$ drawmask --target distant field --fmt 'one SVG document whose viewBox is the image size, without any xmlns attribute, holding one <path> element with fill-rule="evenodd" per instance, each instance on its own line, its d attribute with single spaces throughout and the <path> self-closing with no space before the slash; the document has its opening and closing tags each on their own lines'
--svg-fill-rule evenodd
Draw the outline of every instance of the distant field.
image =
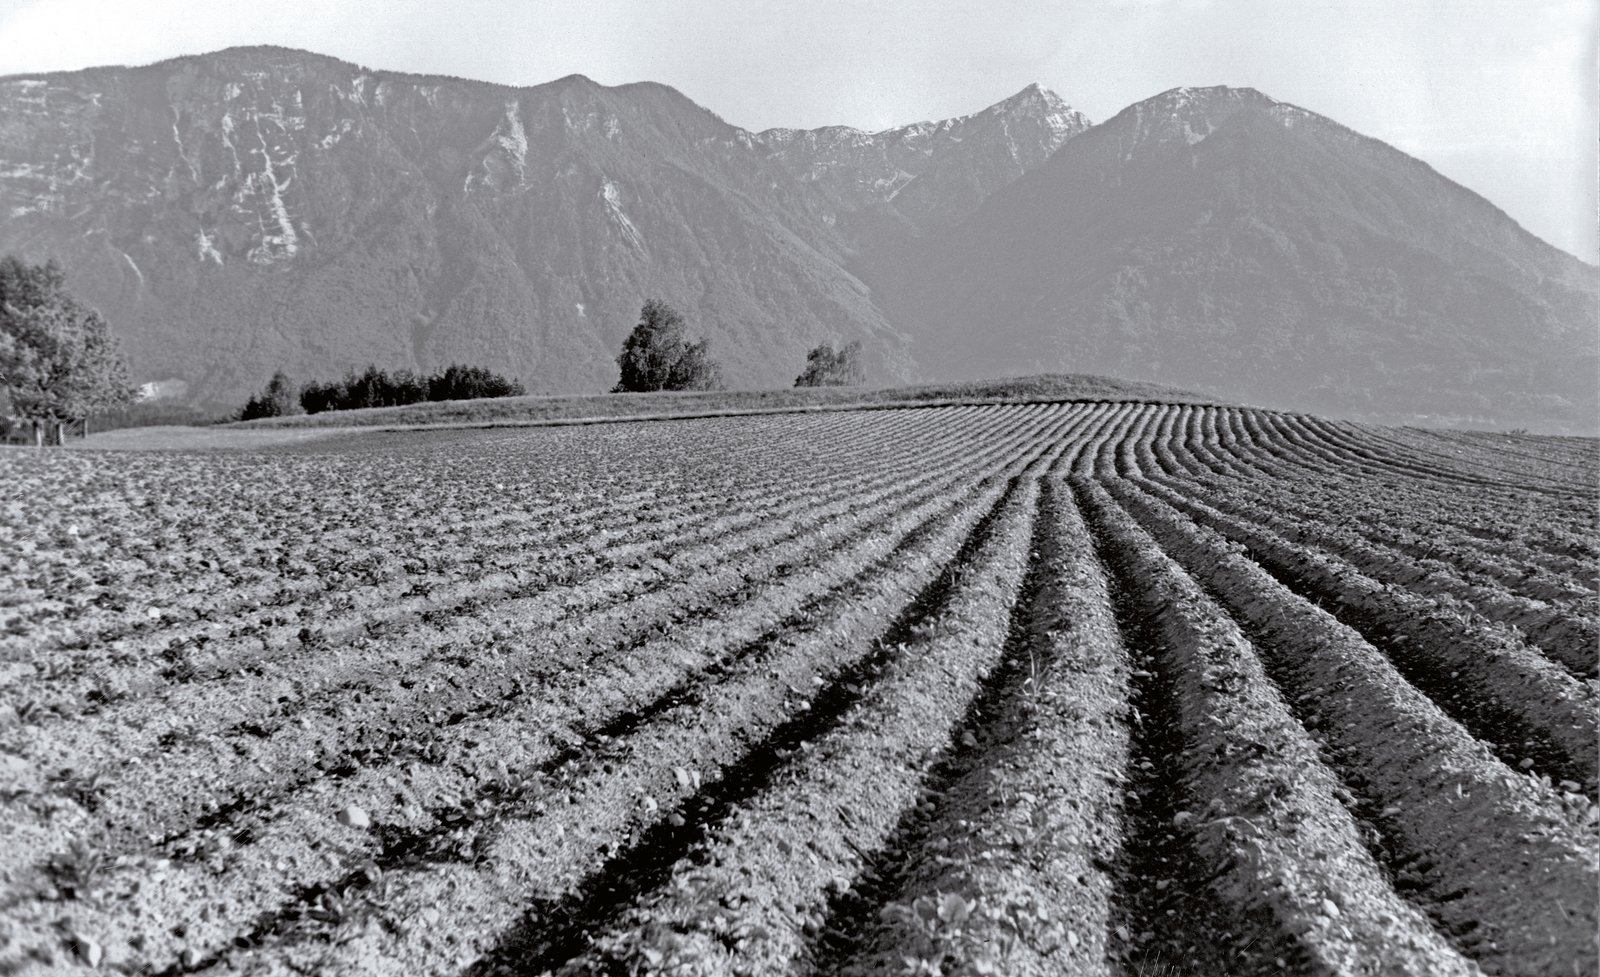
<svg viewBox="0 0 1600 977">
<path fill-rule="evenodd" d="M 1085 375 L 1045 375 L 1034 377 L 919 385 L 876 389 L 845 387 L 745 391 L 669 392 L 567 396 L 532 396 L 432 403 L 257 420 L 233 425 L 240 428 L 350 426 L 486 426 L 531 423 L 570 423 L 627 418 L 702 416 L 858 406 L 924 405 L 1107 399 L 1164 401 L 1174 403 L 1214 403 L 1201 395 L 1148 383 Z"/>
<path fill-rule="evenodd" d="M 221 452 L 0 451 L 0 596 L 0 973 L 54 973 L 95 953 L 102 967 L 158 974 L 849 974 L 1564 975 L 1596 972 L 1600 609 L 1600 444 L 1591 439 L 1426 432 L 1195 403 L 1082 402 L 793 413 L 589 426 L 361 433 Z"/>
</svg>

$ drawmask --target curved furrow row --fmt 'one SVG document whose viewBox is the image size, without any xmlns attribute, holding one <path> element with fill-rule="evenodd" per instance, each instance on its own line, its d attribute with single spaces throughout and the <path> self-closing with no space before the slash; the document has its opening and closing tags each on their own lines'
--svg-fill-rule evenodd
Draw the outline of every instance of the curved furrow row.
<svg viewBox="0 0 1600 977">
<path fill-rule="evenodd" d="M 1244 466 L 1231 452 L 1224 440 L 1223 429 L 1217 423 L 1218 408 L 1206 406 L 1186 411 L 1186 436 L 1174 442 L 1188 449 L 1183 463 L 1190 477 L 1231 477 L 1242 474 L 1251 478 L 1263 477 L 1262 469 Z"/>
<path fill-rule="evenodd" d="M 1389 431 L 1390 438 L 1405 448 L 1442 455 L 1457 464 L 1489 468 L 1518 483 L 1529 480 L 1547 481 L 1574 491 L 1594 491 L 1593 473 L 1600 460 L 1541 449 L 1535 439 L 1525 436 L 1509 436 L 1480 432 L 1396 428 Z"/>
<path fill-rule="evenodd" d="M 1240 476 L 1250 479 L 1272 478 L 1291 479 L 1304 476 L 1308 470 L 1320 471 L 1320 468 L 1309 468 L 1305 459 L 1283 453 L 1280 447 L 1266 440 L 1260 432 L 1245 425 L 1244 419 L 1255 412 L 1243 409 L 1222 407 L 1210 409 L 1209 420 L 1215 432 L 1214 470 L 1217 475 L 1225 477 Z"/>
<path fill-rule="evenodd" d="M 405 776 L 402 793 L 411 798 L 417 813 L 406 821 L 381 823 L 381 845 L 376 857 L 380 871 L 395 868 L 419 843 L 416 839 L 439 835 L 451 844 L 428 843 L 445 849 L 455 842 L 437 828 L 461 817 L 459 810 L 423 810 L 429 798 L 450 797 L 460 788 L 455 769 L 471 768 L 481 776 L 491 761 L 513 757 L 546 756 L 584 730 L 614 725 L 616 715 L 653 689 L 660 691 L 684 680 L 685 655 L 702 642 L 715 669 L 717 647 L 725 657 L 738 642 L 764 625 L 775 625 L 774 615 L 799 606 L 793 603 L 832 581 L 846 578 L 883 544 L 870 540 L 834 560 L 837 568 L 820 580 L 809 577 L 779 590 L 793 596 L 768 595 L 753 614 L 708 619 L 703 627 L 662 637 L 660 653 L 648 643 L 609 666 L 600 661 L 569 691 L 545 690 L 555 696 L 556 712 L 548 703 L 532 702 L 521 714 L 498 718 L 489 727 L 477 722 L 462 725 L 467 739 L 420 773 L 414 766 Z M 250 848 L 225 853 L 240 884 L 220 891 L 205 864 L 173 871 L 162 890 L 138 901 L 148 908 L 198 901 L 217 907 L 204 926 L 190 926 L 181 939 L 164 941 L 170 950 L 183 945 L 193 954 L 209 940 L 239 938 L 230 920 L 249 919 L 261 906 L 264 895 L 268 905 L 284 902 L 272 879 L 301 882 L 301 893 L 289 899 L 286 909 L 275 911 L 265 929 L 244 942 L 272 935 L 278 926 L 293 929 L 300 913 L 319 914 L 315 900 L 327 900 L 329 891 L 350 892 L 353 882 L 340 880 L 353 860 L 348 856 L 324 867 L 317 856 L 318 846 L 346 847 L 351 831 L 334 825 L 329 815 L 338 804 L 352 797 L 380 813 L 385 807 L 383 798 L 394 778 L 377 767 L 369 777 L 362 771 L 354 779 L 327 791 L 314 784 L 309 796 L 294 798 L 290 807 L 274 811 L 266 822 L 253 828 Z M 527 725 L 551 731 L 542 742 L 530 742 L 510 751 L 505 749 Z M 640 672 L 637 661 L 670 661 L 670 665 Z M 936 498 L 921 511 L 901 519 L 925 517 L 942 503 Z M 580 710 L 563 718 L 559 708 L 569 700 Z M 1036 453 L 1055 439 L 1034 437 L 1041 445 L 1024 454 Z M 115 933 L 116 920 L 100 920 L 100 924 Z M 585 688 L 593 688 L 602 695 L 598 700 Z M 316 891 L 318 885 L 333 886 L 326 891 Z M 952 496 L 946 489 L 944 506 Z M 803 566 L 814 558 L 799 560 Z"/>
<path fill-rule="evenodd" d="M 1232 434 L 1227 443 L 1240 464 L 1247 470 L 1256 469 L 1280 477 L 1294 477 L 1342 475 L 1348 473 L 1322 455 L 1287 439 L 1278 427 L 1267 423 L 1263 412 L 1246 409 L 1230 409 L 1225 412 L 1226 427 Z"/>
<path fill-rule="evenodd" d="M 1468 582 L 1455 574 L 1449 564 L 1435 559 L 1426 563 L 1378 545 L 1343 527 L 1286 519 L 1274 502 L 1230 486 L 1227 491 L 1208 490 L 1206 497 L 1212 505 L 1238 519 L 1273 530 L 1289 540 L 1333 554 L 1371 578 L 1402 587 L 1422 597 L 1440 597 L 1461 600 L 1486 619 L 1518 629 L 1528 641 L 1579 678 L 1594 678 L 1597 669 L 1596 648 L 1600 646 L 1600 624 L 1591 616 L 1569 606 L 1556 605 Z M 1182 482 L 1165 483 L 1180 491 L 1195 491 Z"/>
<path fill-rule="evenodd" d="M 1525 492 L 1528 487 L 1509 482 L 1492 471 L 1460 468 L 1442 459 L 1407 450 L 1382 433 L 1383 428 L 1331 421 L 1311 415 L 1298 414 L 1285 419 L 1303 438 L 1316 441 L 1330 451 L 1342 456 L 1355 465 L 1369 465 L 1437 484 L 1457 483 L 1478 486 L 1494 492 Z"/>
<path fill-rule="evenodd" d="M 1377 477 L 1401 477 L 1427 483 L 1472 486 L 1484 492 L 1497 493 L 1510 487 L 1485 476 L 1456 472 L 1427 465 L 1408 458 L 1392 458 L 1385 454 L 1380 446 L 1333 431 L 1309 415 L 1261 413 L 1256 416 L 1261 426 L 1276 433 L 1278 440 L 1290 450 L 1317 456 L 1331 468 L 1345 473 L 1364 472 Z"/>
<path fill-rule="evenodd" d="M 109 644 L 103 653 L 121 664 L 98 667 L 91 657 L 74 650 L 57 663 L 49 653 L 35 656 L 35 669 L 70 668 L 66 676 L 47 684 L 56 702 L 124 702 L 152 689 L 165 689 L 178 681 L 185 685 L 271 662 L 287 668 L 298 658 L 310 659 L 312 669 L 324 665 L 323 647 L 350 644 L 386 626 L 394 627 L 426 617 L 440 617 L 478 603 L 507 598 L 598 569 L 597 564 L 643 564 L 679 549 L 772 519 L 786 518 L 821 495 L 832 500 L 872 492 L 916 476 L 931 477 L 940 464 L 959 461 L 961 437 L 1001 436 L 1015 425 L 970 428 L 956 420 L 952 439 L 929 452 L 929 458 L 902 458 L 896 465 L 829 481 L 796 484 L 792 476 L 777 477 L 736 493 L 686 493 L 651 511 L 635 512 L 631 506 L 615 526 L 609 526 L 591 510 L 554 537 L 546 525 L 533 525 L 533 533 L 485 533 L 497 547 L 522 555 L 512 566 L 473 572 L 489 555 L 476 553 L 463 576 L 458 565 L 432 571 L 440 585 L 429 588 L 427 578 L 411 577 L 385 594 L 359 601 L 347 591 L 326 592 L 348 608 L 319 610 L 315 600 L 298 603 L 292 616 L 269 628 L 252 627 L 250 621 L 207 619 L 181 629 L 163 628 L 140 644 Z M 0 693 L 0 706 L 16 706 L 18 692 Z M 163 663 L 152 670 L 150 654 L 159 650 Z M 40 708 L 40 719 L 48 722 L 54 711 Z M 259 613 L 270 616 L 282 612 L 272 607 Z"/>
<path fill-rule="evenodd" d="M 1107 438 L 1098 444 L 1089 464 L 1076 464 L 1071 468 L 1072 473 L 1091 474 L 1097 477 L 1111 476 L 1133 462 L 1132 448 L 1144 435 L 1159 407 L 1147 407 L 1121 418 L 1118 424 L 1106 432 Z"/>
<path fill-rule="evenodd" d="M 1600 595 L 1600 581 L 1570 558 L 1540 552 L 1527 546 L 1528 532 L 1512 525 L 1489 532 L 1450 518 L 1442 510 L 1447 501 L 1393 493 L 1386 496 L 1363 486 L 1340 486 L 1330 482 L 1311 484 L 1298 481 L 1264 486 L 1272 498 L 1281 500 L 1285 513 L 1303 513 L 1305 518 L 1320 518 L 1349 527 L 1373 543 L 1391 547 L 1418 561 L 1447 558 L 1452 566 L 1491 581 L 1508 590 L 1533 599 L 1586 606 L 1589 614 Z"/>
<path fill-rule="evenodd" d="M 1081 468 L 1092 468 L 1100 454 L 1121 437 L 1139 408 L 1134 405 L 1118 405 L 1109 409 L 1097 411 L 1084 427 L 1075 432 L 1073 438 L 1063 443 L 1061 450 L 1056 456 L 1044 476 L 1053 477 Z"/>
<path fill-rule="evenodd" d="M 1187 467 L 1176 457 L 1190 450 L 1182 440 L 1172 437 L 1171 424 L 1165 422 L 1152 443 L 1145 443 L 1138 452 L 1138 468 L 1149 477 L 1176 491 L 1193 495 L 1203 491 L 1212 506 L 1242 521 L 1271 529 L 1291 540 L 1339 556 L 1366 575 L 1392 585 L 1400 585 L 1421 596 L 1445 597 L 1462 600 L 1489 620 L 1517 628 L 1529 641 L 1581 679 L 1594 676 L 1596 668 L 1594 648 L 1600 645 L 1600 630 L 1594 619 L 1566 607 L 1561 607 L 1507 593 L 1503 590 L 1471 584 L 1457 577 L 1448 565 L 1436 562 L 1431 567 L 1375 545 L 1339 525 L 1330 526 L 1314 521 L 1291 522 L 1283 518 L 1281 497 L 1265 496 L 1237 483 L 1195 482 L 1184 476 Z"/>
<path fill-rule="evenodd" d="M 214 587 L 197 595 L 193 606 L 184 607 L 167 581 L 152 582 L 144 588 L 118 586 L 117 603 L 131 606 L 89 634 L 74 631 L 51 639 L 76 651 L 72 664 L 82 669 L 92 664 L 83 652 L 112 642 L 185 640 L 215 628 L 219 620 L 235 617 L 241 610 L 266 616 L 291 603 L 302 615 L 315 608 L 317 599 L 335 600 L 357 611 L 391 600 L 405 591 L 429 586 L 431 580 L 445 580 L 460 588 L 468 583 L 451 574 L 459 566 L 495 565 L 497 557 L 546 546 L 583 529 L 590 534 L 628 525 L 630 517 L 647 508 L 657 520 L 726 501 L 726 493 L 710 489 L 671 493 L 669 512 L 660 509 L 660 493 L 653 488 L 610 497 L 598 492 L 583 500 L 553 502 L 512 513 L 452 517 L 447 509 L 441 519 L 430 515 L 426 554 L 416 553 L 413 559 L 426 565 L 426 572 L 370 585 L 342 580 L 334 591 L 324 579 L 294 580 L 278 575 L 252 587 L 233 587 L 228 601 L 217 602 Z M 383 529 L 369 524 L 356 531 L 319 534 L 314 546 L 324 552 L 337 552 L 341 541 L 352 547 L 370 548 Z M 736 494 L 745 499 L 760 499 L 793 483 L 783 475 L 773 475 L 741 487 Z M 960 430 L 981 422 L 974 412 L 952 416 L 938 446 L 949 452 L 962 442 Z M 923 423 L 894 430 L 891 445 L 905 445 L 914 435 L 931 433 L 932 419 L 923 418 Z M 535 528 L 536 534 L 508 540 L 499 530 Z M 395 526 L 422 516 L 421 512 L 402 512 L 392 515 Z M 846 477 L 859 473 L 836 460 L 829 466 Z M 902 451 L 898 456 L 900 465 L 917 463 L 917 454 Z M 459 537 L 465 537 L 465 551 L 453 555 L 448 547 Z M 137 653 L 137 647 L 109 649 L 119 657 Z M 28 652 L 39 651 L 39 635 L 33 634 Z M 94 602 L 83 602 L 85 612 L 100 606 Z M 81 560 L 83 556 L 64 549 L 63 554 Z M 16 614 L 27 613 L 25 607 L 12 610 Z M 193 621 L 184 620 L 198 614 L 205 616 Z M 990 418 L 991 430 L 1000 419 Z"/>
<path fill-rule="evenodd" d="M 0 545 L 19 558 L 0 615 L 0 771 L 0 973 L 56 973 L 69 958 L 128 973 L 367 974 L 880 974 L 1564 975 L 1595 970 L 1600 868 L 1600 718 L 1594 674 L 1596 513 L 1568 489 L 1598 454 L 1590 445 L 1515 441 L 1504 458 L 1467 440 L 1239 408 L 1125 402 L 872 411 L 512 432 L 422 432 L 233 456 L 0 456 L 0 463 L 83 508 L 78 542 L 44 524 Z M 1535 492 L 1522 483 L 1544 468 L 1572 473 Z M 33 493 L 0 519 L 39 521 Z M 138 611 L 170 588 L 160 619 Z"/>
<path fill-rule="evenodd" d="M 1493 974 L 1593 972 L 1599 965 L 1592 936 L 1600 925 L 1593 871 L 1600 852 L 1600 818 L 1582 795 L 1561 792 L 1513 770 L 1409 685 L 1380 653 L 1330 615 L 1291 592 L 1213 532 L 1196 526 L 1164 503 L 1125 483 L 1109 485 L 1112 494 L 1249 632 L 1274 678 L 1324 745 L 1323 755 L 1361 799 L 1357 805 L 1374 836 L 1368 846 L 1417 907 L 1429 915 L 1463 952 Z"/>
<path fill-rule="evenodd" d="M 1092 481 L 1075 482 L 1110 564 L 1138 598 L 1163 643 L 1159 666 L 1176 701 L 1186 775 L 1181 786 L 1189 806 L 1177 817 L 1182 832 L 1214 872 L 1209 887 L 1224 904 L 1235 909 L 1241 931 L 1216 937 L 1238 953 L 1229 972 L 1241 976 L 1258 973 L 1467 975 L 1481 973 L 1394 891 L 1362 842 L 1360 827 L 1339 800 L 1340 785 L 1265 673 L 1253 647 L 1221 609 Z"/>
<path fill-rule="evenodd" d="M 272 796 L 275 780 L 288 776 L 285 786 L 297 786 L 320 770 L 334 770 L 390 739 L 387 730 L 402 730 L 425 714 L 444 718 L 461 709 L 469 715 L 520 694 L 532 675 L 549 674 L 570 666 L 573 653 L 587 658 L 605 647 L 606 628 L 619 629 L 617 641 L 661 622 L 683 621 L 697 606 L 715 606 L 725 595 L 793 563 L 793 556 L 825 552 L 851 536 L 875 530 L 883 512 L 951 492 L 951 475 L 931 485 L 916 483 L 864 500 L 843 500 L 808 511 L 809 525 L 780 521 L 757 529 L 754 537 L 734 535 L 676 555 L 674 574 L 652 593 L 627 576 L 617 587 L 601 588 L 592 581 L 454 619 L 429 643 L 447 651 L 452 647 L 472 649 L 472 659 L 446 658 L 411 663 L 403 674 L 390 673 L 384 684 L 358 686 L 371 699 L 342 702 L 338 711 L 303 714 L 298 723 L 280 702 L 252 721 L 262 741 L 245 755 L 256 767 L 239 777 L 237 747 L 205 736 L 151 745 L 162 752 L 126 781 L 131 808 L 121 817 L 116 772 L 95 787 L 95 822 L 126 825 L 133 834 L 171 834 L 173 821 L 215 808 L 196 807 L 216 794 L 195 787 L 232 773 L 229 789 L 255 806 Z M 111 725 L 82 732 L 112 738 L 105 749 L 130 750 L 126 733 Z M 162 769 L 177 778 L 171 789 L 150 797 L 150 785 Z M 994 444 L 996 462 L 1003 463 L 1018 442 L 1008 438 Z M 293 738 L 274 749 L 272 735 L 280 729 Z M 388 655 L 372 663 L 380 672 L 393 666 Z M 41 770 L 59 769 L 63 760 L 38 764 Z M 1050 431 L 1033 431 L 1032 440 L 1049 440 Z M 417 705 L 396 712 L 396 705 L 409 699 Z M 312 746 L 315 771 L 302 751 Z M 520 630 L 524 647 L 513 647 Z M 599 617 L 577 611 L 602 611 Z M 987 453 L 973 460 L 986 463 Z"/>
<path fill-rule="evenodd" d="M 1337 475 L 1340 471 L 1315 454 L 1305 454 L 1285 444 L 1275 431 L 1271 434 L 1257 423 L 1256 411 L 1244 409 L 1230 409 L 1223 412 L 1226 429 L 1231 436 L 1224 442 L 1245 469 L 1256 469 L 1277 477 L 1304 477 L 1308 475 Z"/>
<path fill-rule="evenodd" d="M 1421 566 L 1433 563 L 1465 577 L 1469 583 L 1491 586 L 1517 596 L 1572 609 L 1574 613 L 1593 615 L 1597 596 L 1593 584 L 1586 586 L 1565 572 L 1552 571 L 1549 562 L 1521 547 L 1491 544 L 1450 527 L 1407 496 L 1392 493 L 1377 497 L 1365 486 L 1343 486 L 1331 480 L 1288 479 L 1264 476 L 1252 479 L 1181 476 L 1209 491 L 1217 489 L 1258 499 L 1283 516 L 1326 525 L 1357 535 L 1367 544 L 1389 550 Z"/>
<path fill-rule="evenodd" d="M 1479 496 L 1468 497 L 1414 480 L 1372 483 L 1332 469 L 1313 475 L 1276 466 L 1268 452 L 1255 456 L 1256 474 L 1246 480 L 1288 504 L 1292 498 L 1323 498 L 1353 519 L 1359 515 L 1363 531 L 1373 533 L 1397 528 L 1396 521 L 1406 523 L 1433 540 L 1431 553 L 1439 552 L 1438 534 L 1448 531 L 1451 550 L 1485 554 L 1482 559 L 1469 557 L 1482 572 L 1491 573 L 1510 587 L 1538 599 L 1595 592 L 1595 563 L 1584 558 L 1589 546 L 1575 541 L 1593 533 L 1595 515 L 1591 508 L 1526 497 L 1495 502 Z M 1186 446 L 1176 441 L 1166 445 L 1171 451 L 1183 451 Z M 1547 542 L 1542 550 L 1528 547 L 1532 540 Z M 1550 574 L 1558 575 L 1556 580 L 1542 579 Z M 1178 466 L 1192 467 L 1180 459 Z"/>
<path fill-rule="evenodd" d="M 1404 437 L 1408 429 L 1382 427 L 1345 421 L 1308 417 L 1305 422 L 1323 432 L 1330 439 L 1336 438 L 1346 445 L 1363 448 L 1397 463 L 1409 462 L 1433 472 L 1443 473 L 1448 477 L 1482 478 L 1502 487 L 1520 491 L 1530 490 L 1559 495 L 1589 494 L 1591 488 L 1580 482 L 1573 483 L 1551 478 L 1547 467 L 1543 478 L 1530 477 L 1527 471 L 1507 470 L 1505 455 L 1491 454 L 1469 461 L 1459 460 L 1439 450 L 1421 439 Z"/>
<path fill-rule="evenodd" d="M 1466 502 L 1457 518 L 1465 531 L 1481 533 L 1518 527 L 1515 532 L 1529 546 L 1588 567 L 1590 577 L 1600 562 L 1600 549 L 1592 539 L 1600 527 L 1600 518 L 1589 494 L 1551 491 L 1529 491 L 1529 485 L 1505 484 L 1498 488 L 1479 487 L 1469 493 L 1461 491 L 1461 487 L 1420 477 L 1407 484 L 1407 490 L 1441 500 L 1447 511 Z"/>
<path fill-rule="evenodd" d="M 1328 477 L 1401 480 L 1421 486 L 1432 484 L 1427 475 L 1412 468 L 1391 465 L 1351 451 L 1341 444 L 1329 441 L 1303 427 L 1301 415 L 1251 410 L 1237 410 L 1233 417 L 1244 434 L 1243 441 L 1281 465 L 1279 473 L 1301 476 L 1316 475 Z"/>
<path fill-rule="evenodd" d="M 1540 463 L 1571 468 L 1586 480 L 1595 468 L 1600 466 L 1600 444 L 1592 437 L 1546 435 L 1510 434 L 1480 430 L 1424 429 L 1406 427 L 1397 429 L 1397 435 L 1406 440 L 1418 439 L 1426 443 L 1440 443 L 1463 446 L 1474 453 L 1496 457 L 1516 457 Z"/>
<path fill-rule="evenodd" d="M 769 785 L 743 803 L 726 806 L 699 845 L 670 866 L 665 882 L 644 893 L 578 955 L 559 967 L 560 974 L 604 972 L 661 956 L 660 967 L 692 962 L 698 974 L 793 973 L 807 968 L 832 893 L 853 885 L 869 853 L 887 841 L 972 699 L 998 663 L 1006 643 L 1009 608 L 1017 598 L 1026 571 L 1037 490 L 1036 480 L 1023 478 L 1003 502 L 987 532 L 932 617 L 909 624 L 903 646 L 837 724 L 793 755 L 805 760 L 768 773 Z M 534 956 L 529 970 L 539 972 L 558 955 Z"/>
<path fill-rule="evenodd" d="M 1122 786 L 1129 750 L 1127 715 L 1131 671 L 1111 609 L 1105 578 L 1065 483 L 1046 479 L 1035 533 L 1034 564 L 1014 619 L 1006 674 L 964 721 L 957 741 L 967 746 L 948 757 L 922 792 L 926 802 L 898 827 L 895 839 L 871 859 L 861 883 L 834 896 L 826 935 L 817 941 L 817 973 L 863 974 L 901 972 L 910 959 L 931 972 L 958 973 L 1105 975 L 1124 952 L 1115 933 L 1112 866 L 1122 849 Z"/>
<path fill-rule="evenodd" d="M 1596 694 L 1560 667 L 1527 647 L 1515 633 L 1479 620 L 1444 601 L 1420 598 L 1369 578 L 1338 558 L 1309 551 L 1266 529 L 1244 523 L 1210 506 L 1153 482 L 1142 483 L 1196 521 L 1247 547 L 1252 558 L 1313 602 L 1330 607 L 1340 621 L 1352 627 L 1387 654 L 1406 675 L 1452 715 L 1518 766 L 1579 784 L 1593 798 L 1596 787 L 1597 741 Z"/>
</svg>

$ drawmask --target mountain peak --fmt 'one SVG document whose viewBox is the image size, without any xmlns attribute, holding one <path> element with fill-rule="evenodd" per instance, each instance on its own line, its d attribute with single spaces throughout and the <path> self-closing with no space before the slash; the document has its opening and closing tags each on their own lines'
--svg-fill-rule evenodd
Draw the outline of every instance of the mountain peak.
<svg viewBox="0 0 1600 977">
<path fill-rule="evenodd" d="M 1043 87 L 1034 81 L 1013 95 L 997 103 L 995 107 L 1007 105 L 1024 104 L 1042 100 L 1046 102 L 1065 104 L 1063 100 L 1054 92 Z"/>
<path fill-rule="evenodd" d="M 1064 137 L 1088 127 L 1090 121 L 1084 114 L 1072 108 L 1067 102 L 1054 92 L 1041 86 L 1036 82 L 1030 84 L 1015 94 L 991 106 L 981 114 L 1002 115 L 1013 118 L 1024 117 L 1040 120 Z"/>
<path fill-rule="evenodd" d="M 1242 111 L 1262 112 L 1287 128 L 1321 117 L 1291 104 L 1280 101 L 1253 88 L 1217 85 L 1200 87 L 1188 86 L 1169 89 L 1127 107 L 1105 124 L 1110 127 L 1131 131 L 1131 139 L 1124 142 L 1129 152 L 1178 141 L 1193 145 L 1203 141 L 1228 119 Z"/>
</svg>

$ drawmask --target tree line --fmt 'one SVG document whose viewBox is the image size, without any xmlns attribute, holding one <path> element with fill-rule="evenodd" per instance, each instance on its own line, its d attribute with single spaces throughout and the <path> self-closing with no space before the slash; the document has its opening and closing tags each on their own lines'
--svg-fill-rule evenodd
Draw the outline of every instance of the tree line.
<svg viewBox="0 0 1600 977">
<path fill-rule="evenodd" d="M 424 376 L 407 369 L 386 371 L 373 364 L 359 372 L 351 371 L 342 379 L 329 382 L 310 382 L 298 388 L 282 371 L 275 373 L 263 391 L 250 399 L 239 412 L 238 419 L 242 420 L 339 410 L 400 406 L 421 402 L 521 396 L 526 392 L 521 383 L 476 366 L 453 364 L 430 376 Z"/>
<path fill-rule="evenodd" d="M 297 388 L 288 376 L 278 371 L 260 394 L 253 396 L 237 414 L 240 420 L 337 410 L 400 406 L 419 402 L 518 396 L 526 393 L 521 384 L 476 366 L 454 365 L 428 378 L 405 369 L 388 372 L 370 364 L 363 372 L 350 372 L 341 380 L 325 383 L 312 382 Z M 711 339 L 689 340 L 686 320 L 665 302 L 651 298 L 642 306 L 638 323 L 625 340 L 617 359 L 620 377 L 612 392 L 721 390 L 724 381 L 721 366 L 711 357 Z M 796 387 L 853 385 L 866 382 L 859 340 L 837 349 L 825 343 L 810 350 L 802 373 L 793 381 Z"/>
<path fill-rule="evenodd" d="M 12 255 L 0 259 L 0 415 L 32 423 L 35 444 L 61 444 L 68 426 L 83 423 L 86 433 L 90 417 L 125 411 L 139 395 L 118 344 L 102 315 L 78 302 L 65 288 L 65 273 L 54 260 L 33 266 Z M 311 382 L 298 387 L 281 370 L 236 413 L 241 420 L 290 414 L 406 405 L 420 402 L 518 396 L 526 392 L 521 384 L 481 367 L 455 363 L 427 377 L 407 369 L 385 371 L 374 364 L 332 382 Z M 620 377 L 612 392 L 722 389 L 722 367 L 711 355 L 711 339 L 690 340 L 684 318 L 662 300 L 647 300 L 617 359 Z M 862 384 L 865 380 L 859 341 L 836 349 L 825 343 L 811 349 L 795 387 Z"/>
</svg>

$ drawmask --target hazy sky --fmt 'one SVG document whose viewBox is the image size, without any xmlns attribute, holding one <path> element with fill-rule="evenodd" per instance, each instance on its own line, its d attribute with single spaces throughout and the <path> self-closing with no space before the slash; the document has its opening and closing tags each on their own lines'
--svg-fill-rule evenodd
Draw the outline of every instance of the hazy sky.
<svg viewBox="0 0 1600 977">
<path fill-rule="evenodd" d="M 0 0 L 0 74 L 146 62 L 240 44 L 272 43 L 315 50 L 376 68 L 447 74 L 513 84 L 534 84 L 577 71 L 608 85 L 647 79 L 670 84 L 731 122 L 751 129 L 843 123 L 870 128 L 973 112 L 1037 80 L 1099 122 L 1131 103 L 1177 85 L 1249 85 L 1390 142 L 1489 198 L 1538 235 L 1592 262 L 1600 256 L 1600 200 L 1597 196 L 1597 40 L 1600 0 L 1005 0 L 414 0 Z"/>
</svg>

